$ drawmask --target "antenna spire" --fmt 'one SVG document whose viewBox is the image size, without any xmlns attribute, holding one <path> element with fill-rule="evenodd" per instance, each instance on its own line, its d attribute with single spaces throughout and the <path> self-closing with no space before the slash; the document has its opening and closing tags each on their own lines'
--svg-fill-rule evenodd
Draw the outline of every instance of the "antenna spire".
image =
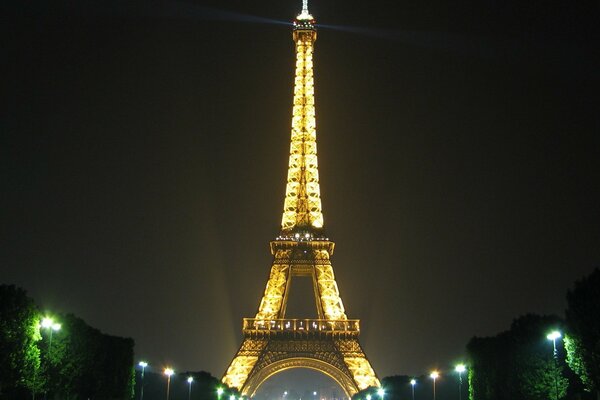
<svg viewBox="0 0 600 400">
<path fill-rule="evenodd" d="M 313 18 L 311 14 L 309 13 L 308 8 L 308 0 L 303 0 L 302 3 L 302 9 L 301 13 L 297 16 L 297 20 L 303 21 L 304 20 L 312 20 Z"/>
</svg>

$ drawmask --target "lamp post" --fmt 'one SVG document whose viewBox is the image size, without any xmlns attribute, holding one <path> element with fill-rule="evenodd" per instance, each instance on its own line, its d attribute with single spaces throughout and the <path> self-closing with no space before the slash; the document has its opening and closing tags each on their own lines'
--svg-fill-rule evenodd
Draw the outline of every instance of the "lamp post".
<svg viewBox="0 0 600 400">
<path fill-rule="evenodd" d="M 174 370 L 171 368 L 165 368 L 164 371 L 164 373 L 167 377 L 167 386 L 166 399 L 169 400 L 170 392 L 170 383 L 171 377 L 174 373 Z"/>
<path fill-rule="evenodd" d="M 410 380 L 411 387 L 412 393 L 412 400 L 415 400 L 415 392 L 416 378 L 415 380 L 414 378 Z"/>
<path fill-rule="evenodd" d="M 191 395 L 192 383 L 194 380 L 195 379 L 191 376 L 190 375 L 187 379 L 188 385 L 189 385 L 188 392 L 188 400 L 192 399 L 191 398 Z"/>
<path fill-rule="evenodd" d="M 556 344 L 556 340 L 560 338 L 561 338 L 562 334 L 558 331 L 553 331 L 547 335 L 547 339 L 552 341 L 553 343 L 553 355 L 555 366 L 555 370 L 554 374 L 555 380 L 555 400 L 559 400 L 559 395 L 558 372 L 558 356 Z"/>
<path fill-rule="evenodd" d="M 466 371 L 466 366 L 463 364 L 458 364 L 457 366 L 456 364 L 455 371 L 458 373 L 459 377 L 459 400 L 462 400 L 462 373 Z"/>
<path fill-rule="evenodd" d="M 144 381 L 145 369 L 148 365 L 148 363 L 144 361 L 140 361 L 138 364 L 142 369 L 141 375 L 140 392 L 140 400 L 143 400 L 144 388 Z"/>
<path fill-rule="evenodd" d="M 61 324 L 54 322 L 52 318 L 46 317 L 41 320 L 41 327 L 49 331 L 49 335 L 48 358 L 48 362 L 50 365 L 52 360 L 51 355 L 53 333 L 55 331 L 59 331 L 61 328 Z M 44 391 L 44 399 L 48 398 L 47 397 L 47 390 Z"/>
<path fill-rule="evenodd" d="M 436 400 L 436 381 L 439 376 L 439 373 L 436 371 L 432 371 L 430 375 L 430 376 L 433 380 L 433 400 Z"/>
<path fill-rule="evenodd" d="M 48 352 L 50 355 L 52 344 L 53 332 L 61 329 L 61 324 L 57 323 L 54 322 L 51 318 L 47 317 L 44 317 L 41 323 L 41 326 L 46 329 L 50 331 L 49 338 L 49 347 Z"/>
</svg>

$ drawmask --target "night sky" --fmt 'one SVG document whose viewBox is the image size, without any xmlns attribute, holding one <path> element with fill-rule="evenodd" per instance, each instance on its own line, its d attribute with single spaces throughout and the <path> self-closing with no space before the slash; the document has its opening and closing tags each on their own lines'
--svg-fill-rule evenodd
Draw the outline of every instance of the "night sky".
<svg viewBox="0 0 600 400">
<path fill-rule="evenodd" d="M 272 263 L 267 243 L 279 233 L 289 146 L 294 63 L 294 49 L 289 22 L 299 13 L 301 0 L 238 1 L 88 1 L 16 2 L 2 18 L 2 97 L 0 153 L 0 282 L 23 286 L 44 310 L 74 313 L 106 333 L 135 338 L 137 358 L 147 358 L 155 367 L 169 363 L 177 370 L 207 370 L 220 378 L 241 342 L 241 318 L 255 316 Z M 600 22 L 600 5 L 597 1 L 483 0 L 385 2 L 344 0 L 313 0 L 308 6 L 319 24 L 315 60 L 319 165 L 326 233 L 336 244 L 333 265 L 348 317 L 362 319 L 361 342 L 378 375 L 420 374 L 434 367 L 446 368 L 461 357 L 470 337 L 492 335 L 508 328 L 512 319 L 527 312 L 564 314 L 566 290 L 600 263 Z M 294 301 L 313 306 L 312 292 L 298 292 Z"/>
</svg>

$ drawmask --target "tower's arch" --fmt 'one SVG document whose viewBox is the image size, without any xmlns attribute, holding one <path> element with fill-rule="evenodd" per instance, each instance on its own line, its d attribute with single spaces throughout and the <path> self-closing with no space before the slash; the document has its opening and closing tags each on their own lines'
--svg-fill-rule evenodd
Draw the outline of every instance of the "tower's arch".
<svg viewBox="0 0 600 400">
<path fill-rule="evenodd" d="M 325 361 L 314 358 L 304 357 L 291 357 L 275 361 L 264 367 L 255 375 L 249 378 L 244 389 L 243 394 L 248 396 L 253 397 L 263 383 L 276 374 L 292 369 L 303 368 L 314 370 L 324 374 L 337 383 L 344 392 L 347 398 L 349 398 L 358 391 L 354 383 L 347 373 L 334 365 Z"/>
</svg>

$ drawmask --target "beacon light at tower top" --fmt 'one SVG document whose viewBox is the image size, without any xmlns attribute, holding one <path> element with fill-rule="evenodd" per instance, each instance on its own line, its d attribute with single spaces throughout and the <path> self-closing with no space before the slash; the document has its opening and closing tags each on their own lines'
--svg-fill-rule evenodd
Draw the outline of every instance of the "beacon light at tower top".
<svg viewBox="0 0 600 400">
<path fill-rule="evenodd" d="M 308 8 L 308 0 L 303 0 L 303 7 L 301 12 L 296 18 L 296 19 L 301 21 L 306 20 L 312 20 L 314 19 L 312 15 L 309 13 Z"/>
</svg>

